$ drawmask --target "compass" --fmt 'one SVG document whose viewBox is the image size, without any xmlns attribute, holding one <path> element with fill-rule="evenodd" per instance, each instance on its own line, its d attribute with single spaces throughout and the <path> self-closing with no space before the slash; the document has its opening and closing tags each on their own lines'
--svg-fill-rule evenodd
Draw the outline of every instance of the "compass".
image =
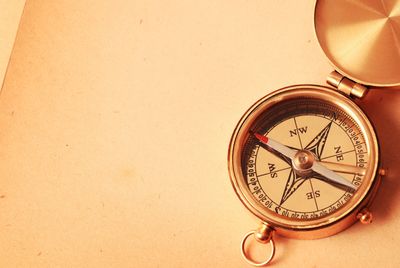
<svg viewBox="0 0 400 268">
<path fill-rule="evenodd" d="M 243 255 L 247 262 L 256 266 L 266 265 L 273 259 L 275 251 L 274 234 L 292 238 L 307 239 L 323 238 L 338 233 L 358 221 L 364 224 L 372 223 L 372 217 L 369 207 L 378 189 L 381 177 L 386 173 L 380 166 L 379 143 L 371 122 L 354 100 L 363 98 L 371 86 L 389 87 L 400 84 L 400 55 L 399 51 L 400 29 L 400 1 L 373 1 L 317 0 L 315 14 L 315 25 L 317 37 L 325 53 L 336 70 L 327 76 L 329 86 L 315 85 L 296 85 L 277 90 L 262 98 L 250 107 L 238 123 L 232 136 L 228 156 L 229 173 L 234 190 L 246 208 L 260 220 L 260 227 L 246 234 L 241 245 Z M 270 256 L 265 261 L 257 262 L 252 259 L 246 249 L 246 243 L 252 238 L 261 243 L 268 243 L 272 246 Z"/>
</svg>

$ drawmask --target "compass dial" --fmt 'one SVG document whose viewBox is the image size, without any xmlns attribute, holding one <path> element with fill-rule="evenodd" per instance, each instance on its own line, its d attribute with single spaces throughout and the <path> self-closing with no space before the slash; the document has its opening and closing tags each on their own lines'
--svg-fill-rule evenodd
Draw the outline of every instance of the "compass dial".
<svg viewBox="0 0 400 268">
<path fill-rule="evenodd" d="M 368 164 L 365 140 L 360 128 L 348 114 L 336 107 L 314 99 L 302 99 L 288 102 L 274 107 L 264 114 L 254 123 L 252 131 L 262 134 L 279 142 L 296 151 L 304 150 L 311 153 L 317 161 L 329 168 L 333 166 L 337 173 L 357 187 L 363 182 L 365 175 L 365 169 Z M 271 151 L 253 136 L 249 135 L 243 150 L 242 161 L 242 170 L 250 191 L 255 199 L 267 208 L 282 216 L 300 219 L 315 219 L 330 214 L 345 204 L 353 196 L 352 192 L 332 184 L 319 174 L 315 173 L 307 173 L 303 174 L 294 168 L 292 160 Z"/>
<path fill-rule="evenodd" d="M 251 212 L 287 236 L 306 238 L 324 237 L 340 231 L 357 220 L 357 213 L 368 206 L 376 191 L 379 180 L 376 175 L 378 167 L 378 143 L 372 126 L 360 108 L 349 99 L 332 89 L 320 86 L 300 85 L 279 90 L 265 97 L 253 105 L 240 120 L 232 137 L 229 153 L 229 168 L 232 183 L 240 199 Z"/>
</svg>

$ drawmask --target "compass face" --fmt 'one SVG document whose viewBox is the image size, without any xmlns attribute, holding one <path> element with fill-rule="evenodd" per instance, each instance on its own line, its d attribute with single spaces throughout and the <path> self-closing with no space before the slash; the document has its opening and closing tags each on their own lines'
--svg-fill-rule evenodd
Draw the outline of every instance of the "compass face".
<svg viewBox="0 0 400 268">
<path fill-rule="evenodd" d="M 259 117 L 253 125 L 252 131 L 259 133 L 277 141 L 296 151 L 304 150 L 312 153 L 316 160 L 328 167 L 333 166 L 337 169 L 337 173 L 356 186 L 362 185 L 365 174 L 365 169 L 368 164 L 365 140 L 360 128 L 348 114 L 339 108 L 314 99 L 301 99 L 290 101 L 274 107 Z M 294 168 L 291 160 L 271 151 L 253 136 L 249 135 L 244 147 L 242 158 L 242 170 L 250 191 L 255 200 L 267 208 L 280 215 L 287 217 L 301 219 L 314 219 L 330 214 L 341 207 L 352 198 L 353 193 L 334 185 L 323 177 L 316 173 L 302 174 Z"/>
<path fill-rule="evenodd" d="M 232 183 L 240 199 L 253 214 L 277 229 L 281 228 L 285 236 L 293 236 L 287 230 L 303 231 L 292 237 L 307 236 L 313 230 L 312 238 L 323 237 L 337 232 L 354 222 L 357 214 L 372 198 L 377 188 L 378 146 L 376 137 L 372 126 L 360 108 L 347 98 L 331 89 L 325 87 L 305 85 L 281 89 L 262 99 L 250 108 L 238 124 L 232 137 L 229 154 L 229 168 Z M 337 227 L 332 223 L 338 222 Z M 322 232 L 323 227 L 328 231 Z"/>
</svg>

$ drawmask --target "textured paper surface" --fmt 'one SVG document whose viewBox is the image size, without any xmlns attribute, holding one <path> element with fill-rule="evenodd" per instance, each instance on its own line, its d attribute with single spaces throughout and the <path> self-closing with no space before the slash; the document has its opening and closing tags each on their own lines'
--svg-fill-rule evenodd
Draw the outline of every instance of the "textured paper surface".
<svg viewBox="0 0 400 268">
<path fill-rule="evenodd" d="M 318 45 L 313 28 L 313 1 L 154 1 L 128 1 L 28 0 L 0 101 L 0 212 L 0 267 L 247 267 L 240 254 L 239 247 L 242 235 L 258 226 L 258 221 L 246 211 L 236 196 L 229 181 L 226 162 L 229 139 L 239 118 L 252 103 L 273 90 L 289 85 L 304 83 L 324 84 L 325 77 L 332 69 Z M 399 267 L 400 263 L 400 219 L 398 162 L 400 123 L 398 113 L 400 94 L 398 90 L 378 90 L 370 93 L 363 104 L 376 127 L 382 146 L 383 164 L 390 169 L 372 208 L 375 218 L 374 224 L 367 226 L 357 224 L 337 235 L 325 239 L 310 241 L 276 238 L 277 252 L 273 267 Z"/>
<path fill-rule="evenodd" d="M 0 21 L 1 19 L 0 28 L 0 85 L 2 85 L 9 61 L 18 28 L 21 16 L 24 8 L 25 0 L 11 0 L 13 1 L 5 0 L 0 0 Z"/>
</svg>

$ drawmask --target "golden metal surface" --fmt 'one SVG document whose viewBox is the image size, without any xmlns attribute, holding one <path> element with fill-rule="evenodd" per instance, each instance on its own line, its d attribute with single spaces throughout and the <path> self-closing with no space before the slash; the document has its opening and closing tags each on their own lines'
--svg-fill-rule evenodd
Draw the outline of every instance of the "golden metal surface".
<svg viewBox="0 0 400 268">
<path fill-rule="evenodd" d="M 335 71 L 333 71 L 328 75 L 327 79 L 327 83 L 331 85 L 341 92 L 348 96 L 353 96 L 359 98 L 360 98 L 364 97 L 368 90 L 365 86 L 351 80 Z"/>
<path fill-rule="evenodd" d="M 332 71 L 328 76 L 326 82 L 330 85 L 336 88 L 338 88 L 340 83 L 344 77 L 344 76 L 335 71 Z"/>
<path fill-rule="evenodd" d="M 372 223 L 373 219 L 373 216 L 371 212 L 367 209 L 363 209 L 357 216 L 357 217 L 362 224 L 368 224 Z"/>
<path fill-rule="evenodd" d="M 338 72 L 361 84 L 377 86 L 391 86 L 400 85 L 400 0 L 394 0 L 318 0 L 316 5 L 315 14 L 315 24 L 316 34 L 319 41 L 320 45 L 330 61 L 335 67 Z"/>
<path fill-rule="evenodd" d="M 264 223 L 261 223 L 259 227 L 255 233 L 255 238 L 258 242 L 263 243 L 268 243 L 272 238 L 274 231 L 275 230 L 268 225 Z"/>
<path fill-rule="evenodd" d="M 368 206 L 375 194 L 380 181 L 380 177 L 376 176 L 379 162 L 378 147 L 378 142 L 374 132 L 373 128 L 368 119 L 355 103 L 349 99 L 330 88 L 321 86 L 307 85 L 300 85 L 286 88 L 276 91 L 266 96 L 253 105 L 245 114 L 239 122 L 232 137 L 229 151 L 228 160 L 231 181 L 238 196 L 245 206 L 255 215 L 264 222 L 267 222 L 278 234 L 293 238 L 312 239 L 326 237 L 339 232 L 348 227 L 356 221 L 358 213 L 364 208 Z M 254 199 L 250 191 L 246 180 L 243 176 L 243 171 L 241 167 L 241 157 L 242 149 L 247 139 L 249 130 L 256 121 L 259 116 L 276 104 L 292 99 L 305 98 L 313 98 L 320 99 L 338 107 L 346 112 L 360 128 L 363 134 L 368 153 L 367 160 L 368 164 L 364 170 L 358 172 L 364 174 L 365 180 L 351 199 L 342 207 L 325 217 L 303 221 L 293 218 L 283 217 L 272 211 L 261 204 Z"/>
</svg>

